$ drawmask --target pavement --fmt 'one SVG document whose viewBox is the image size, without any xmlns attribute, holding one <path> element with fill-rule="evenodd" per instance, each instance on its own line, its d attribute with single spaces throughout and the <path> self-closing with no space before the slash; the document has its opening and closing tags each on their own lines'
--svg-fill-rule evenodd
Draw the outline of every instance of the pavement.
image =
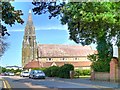
<svg viewBox="0 0 120 90">
<path fill-rule="evenodd" d="M 76 84 L 79 84 L 93 87 L 94 88 L 111 88 L 115 89 L 120 90 L 120 83 L 111 82 L 105 81 L 93 81 L 88 78 L 83 78 L 69 79 L 57 78 L 53 78 L 53 80 L 65 82 Z"/>
</svg>

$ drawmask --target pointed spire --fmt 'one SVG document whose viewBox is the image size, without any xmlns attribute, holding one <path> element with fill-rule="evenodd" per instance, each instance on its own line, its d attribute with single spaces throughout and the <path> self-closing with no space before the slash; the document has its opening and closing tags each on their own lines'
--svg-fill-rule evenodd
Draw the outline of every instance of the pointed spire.
<svg viewBox="0 0 120 90">
<path fill-rule="evenodd" d="M 32 12 L 30 8 L 29 12 L 28 21 L 32 21 Z"/>
<path fill-rule="evenodd" d="M 30 8 L 29 13 L 31 13 L 32 12 Z"/>
</svg>

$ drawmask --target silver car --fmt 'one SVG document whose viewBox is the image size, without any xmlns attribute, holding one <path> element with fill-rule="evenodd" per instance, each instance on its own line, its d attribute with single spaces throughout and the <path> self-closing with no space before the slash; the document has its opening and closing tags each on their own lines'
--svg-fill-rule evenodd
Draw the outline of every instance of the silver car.
<svg viewBox="0 0 120 90">
<path fill-rule="evenodd" d="M 32 70 L 29 75 L 29 78 L 38 79 L 36 78 L 45 79 L 45 73 L 43 71 L 39 70 Z"/>
</svg>

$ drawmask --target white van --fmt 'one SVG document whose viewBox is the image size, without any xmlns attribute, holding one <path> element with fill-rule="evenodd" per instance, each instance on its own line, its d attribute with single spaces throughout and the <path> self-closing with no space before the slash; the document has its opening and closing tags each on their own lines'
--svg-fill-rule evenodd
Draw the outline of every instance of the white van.
<svg viewBox="0 0 120 90">
<path fill-rule="evenodd" d="M 29 77 L 29 72 L 27 71 L 22 71 L 20 75 L 22 77 Z"/>
</svg>

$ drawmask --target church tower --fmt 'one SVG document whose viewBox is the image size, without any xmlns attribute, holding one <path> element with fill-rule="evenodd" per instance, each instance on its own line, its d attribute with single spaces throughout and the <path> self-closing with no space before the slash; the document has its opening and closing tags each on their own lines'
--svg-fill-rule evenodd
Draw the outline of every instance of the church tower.
<svg viewBox="0 0 120 90">
<path fill-rule="evenodd" d="M 27 22 L 25 29 L 24 34 L 22 45 L 22 67 L 23 67 L 29 62 L 32 60 L 38 59 L 37 58 L 37 45 L 36 41 L 35 28 L 33 24 L 32 18 L 32 14 L 30 10 L 29 13 L 29 14 Z"/>
</svg>

